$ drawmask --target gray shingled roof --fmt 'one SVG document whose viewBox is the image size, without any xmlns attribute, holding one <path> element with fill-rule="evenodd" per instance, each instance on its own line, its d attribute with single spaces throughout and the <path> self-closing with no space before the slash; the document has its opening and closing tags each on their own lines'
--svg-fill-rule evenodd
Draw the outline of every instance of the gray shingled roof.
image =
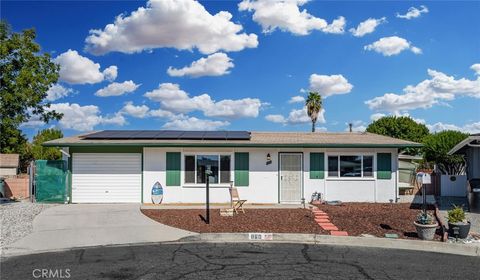
<svg viewBox="0 0 480 280">
<path fill-rule="evenodd" d="M 193 140 L 137 139 L 84 139 L 84 137 L 90 133 L 69 137 L 54 140 L 44 143 L 45 146 L 114 146 L 204 146 L 222 146 L 239 147 L 272 146 L 279 147 L 283 146 L 308 147 L 418 147 L 422 144 L 365 132 L 346 132 L 342 133 L 334 132 L 317 132 L 313 133 L 309 132 L 251 132 L 251 140 Z"/>
</svg>

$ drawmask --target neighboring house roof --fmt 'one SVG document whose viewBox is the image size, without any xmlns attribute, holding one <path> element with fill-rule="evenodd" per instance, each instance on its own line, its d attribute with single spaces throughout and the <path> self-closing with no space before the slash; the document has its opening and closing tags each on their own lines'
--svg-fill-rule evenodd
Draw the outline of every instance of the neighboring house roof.
<svg viewBox="0 0 480 280">
<path fill-rule="evenodd" d="M 0 154 L 0 168 L 17 168 L 19 165 L 19 154 Z"/>
<path fill-rule="evenodd" d="M 302 147 L 306 148 L 311 147 L 390 147 L 398 148 L 407 147 L 420 147 L 421 144 L 380 135 L 364 132 L 352 132 L 336 133 L 317 132 L 313 133 L 309 132 L 250 132 L 250 140 L 192 140 L 186 139 L 182 140 L 174 139 L 86 139 L 90 133 L 48 141 L 42 145 L 47 146 L 67 147 L 72 146 L 141 146 L 164 147 Z"/>
<path fill-rule="evenodd" d="M 458 153 L 463 153 L 467 147 L 479 147 L 480 149 L 480 134 L 475 134 L 471 135 L 459 143 L 451 149 L 448 153 L 450 155 Z"/>
<path fill-rule="evenodd" d="M 398 157 L 399 159 L 412 160 L 419 160 L 424 159 L 420 156 L 416 155 L 415 156 L 404 154 L 399 154 Z"/>
</svg>

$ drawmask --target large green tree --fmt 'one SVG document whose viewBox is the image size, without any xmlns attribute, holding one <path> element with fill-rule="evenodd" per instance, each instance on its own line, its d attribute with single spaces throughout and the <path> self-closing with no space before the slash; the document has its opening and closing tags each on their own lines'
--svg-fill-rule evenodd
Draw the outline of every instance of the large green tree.
<svg viewBox="0 0 480 280">
<path fill-rule="evenodd" d="M 395 116 L 385 116 L 373 122 L 367 127 L 366 131 L 372 133 L 388 136 L 400 139 L 422 143 L 425 137 L 429 135 L 429 131 L 427 127 L 423 124 L 418 123 L 411 118 L 403 116 L 399 117 Z M 404 150 L 407 154 L 414 155 L 418 154 L 420 150 L 416 148 L 408 148 Z"/>
<path fill-rule="evenodd" d="M 315 132 L 315 127 L 318 117 L 319 114 L 322 108 L 322 97 L 316 92 L 310 92 L 307 98 L 305 106 L 306 106 L 308 115 L 311 119 L 312 123 L 312 132 Z"/>
<path fill-rule="evenodd" d="M 20 153 L 23 161 L 27 160 L 27 138 L 19 128 L 21 124 L 28 121 L 33 114 L 45 122 L 59 119 L 63 116 L 53 110 L 49 110 L 50 103 L 45 100 L 48 90 L 58 79 L 59 66 L 53 63 L 48 53 L 41 53 L 41 47 L 35 42 L 36 32 L 32 29 L 25 30 L 20 33 L 12 32 L 11 28 L 7 22 L 1 20 L 0 25 L 0 144 L 0 153 Z"/>
<path fill-rule="evenodd" d="M 456 175 L 464 172 L 465 164 L 464 158 L 460 155 L 448 155 L 448 153 L 453 147 L 466 138 L 468 134 L 458 131 L 448 130 L 432 134 L 428 136 L 424 139 L 424 145 L 423 149 L 424 157 L 426 161 L 435 163 L 440 171 L 444 174 Z"/>
<path fill-rule="evenodd" d="M 38 132 L 36 136 L 35 135 L 32 142 L 31 149 L 33 159 L 38 160 L 40 159 L 45 160 L 59 160 L 62 156 L 60 151 L 58 148 L 50 147 L 43 147 L 42 144 L 47 141 L 62 138 L 63 134 L 61 130 L 52 128 L 53 129 L 45 129 Z"/>
</svg>

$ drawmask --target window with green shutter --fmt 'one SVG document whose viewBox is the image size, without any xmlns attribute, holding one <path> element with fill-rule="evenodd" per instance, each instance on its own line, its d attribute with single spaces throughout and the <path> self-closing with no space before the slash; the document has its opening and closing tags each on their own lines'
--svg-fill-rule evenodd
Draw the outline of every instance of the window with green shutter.
<svg viewBox="0 0 480 280">
<path fill-rule="evenodd" d="M 377 179 L 391 179 L 392 168 L 391 163 L 391 153 L 378 153 L 377 156 Z"/>
<path fill-rule="evenodd" d="M 249 184 L 249 153 L 235 153 L 235 186 L 248 186 Z"/>
<path fill-rule="evenodd" d="M 181 160 L 181 153 L 179 152 L 167 152 L 166 155 L 166 186 L 180 186 L 180 180 Z"/>
<path fill-rule="evenodd" d="M 310 179 L 324 179 L 324 153 L 310 153 Z"/>
</svg>

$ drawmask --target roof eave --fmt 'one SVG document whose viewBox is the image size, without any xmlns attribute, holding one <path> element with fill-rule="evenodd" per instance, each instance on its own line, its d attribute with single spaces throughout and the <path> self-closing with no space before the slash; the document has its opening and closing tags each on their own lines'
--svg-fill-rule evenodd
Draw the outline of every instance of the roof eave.
<svg viewBox="0 0 480 280">
<path fill-rule="evenodd" d="M 284 144 L 278 144 L 242 143 L 50 143 L 46 142 L 46 143 L 41 144 L 46 147 L 76 147 L 99 146 L 131 146 L 154 147 L 224 147 L 255 148 L 332 148 L 412 148 L 421 147 L 424 145 L 417 143 L 395 144 L 318 144 L 306 143 Z"/>
</svg>

